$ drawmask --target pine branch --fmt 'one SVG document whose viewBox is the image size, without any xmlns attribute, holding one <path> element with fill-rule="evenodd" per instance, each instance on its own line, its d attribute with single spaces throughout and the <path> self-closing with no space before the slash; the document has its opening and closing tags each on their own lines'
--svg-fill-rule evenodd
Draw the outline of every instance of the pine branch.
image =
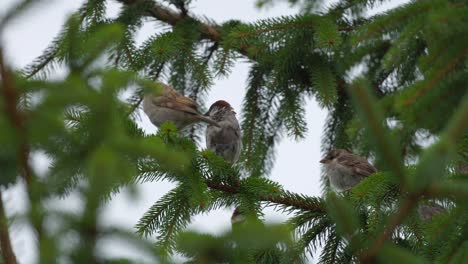
<svg viewBox="0 0 468 264">
<path fill-rule="evenodd" d="M 324 241 L 327 235 L 327 232 L 329 232 L 329 228 L 332 224 L 329 218 L 325 217 L 311 223 L 308 220 L 310 226 L 307 226 L 307 228 L 303 228 L 302 233 L 303 233 L 300 239 L 300 243 L 309 251 L 311 255 L 316 251 L 318 247 L 322 245 L 322 241 Z M 301 232 L 301 230 L 298 231 Z"/>
<path fill-rule="evenodd" d="M 404 198 L 397 210 L 390 218 L 389 222 L 382 233 L 378 236 L 371 248 L 359 255 L 359 257 L 362 263 L 374 263 L 376 257 L 384 245 L 385 241 L 389 239 L 396 228 L 401 224 L 411 211 L 417 204 L 419 199 L 425 195 L 429 196 L 438 189 L 436 184 L 430 184 L 434 179 L 430 172 L 435 173 L 438 178 L 445 168 L 448 159 L 441 158 L 449 156 L 452 150 L 456 144 L 465 134 L 468 122 L 468 102 L 465 95 L 465 100 L 460 107 L 458 113 L 454 114 L 449 121 L 445 131 L 441 136 L 440 141 L 426 151 L 425 155 L 423 155 L 416 170 L 416 174 L 411 179 L 425 179 L 419 181 L 425 182 L 429 182 L 424 185 L 407 184 L 402 186 L 402 189 L 415 190 Z M 431 167 L 428 173 L 429 164 L 436 164 L 439 170 L 435 170 Z"/>
<path fill-rule="evenodd" d="M 57 37 L 52 41 L 51 45 L 47 48 L 43 54 L 33 61 L 33 63 L 27 66 L 22 71 L 26 78 L 26 79 L 30 79 L 41 71 L 45 69 L 48 65 L 56 59 L 60 51 L 59 44 L 63 41 L 63 37 L 67 34 L 68 27 L 64 27 Z M 85 18 L 85 12 L 80 17 L 80 25 Z"/>
<path fill-rule="evenodd" d="M 54 49 L 53 49 L 49 55 L 44 58 L 44 60 L 40 61 L 40 63 L 34 67 L 32 69 L 29 73 L 28 71 L 26 77 L 28 79 L 34 76 L 35 75 L 47 66 L 50 62 L 54 60 L 58 50 Z"/>
<path fill-rule="evenodd" d="M 338 250 L 340 242 L 340 237 L 333 231 L 331 231 L 328 235 L 326 242 L 320 257 L 320 262 L 318 263 L 329 264 L 333 264 L 338 262 L 336 262 L 338 255 Z"/>
<path fill-rule="evenodd" d="M 398 225 L 400 225 L 405 218 L 406 218 L 413 208 L 417 205 L 420 194 L 409 196 L 409 197 L 403 201 L 399 207 L 399 210 L 390 218 L 389 223 L 379 237 L 375 241 L 372 247 L 367 251 L 362 253 L 359 257 L 361 263 L 375 263 L 375 258 L 376 256 L 384 245 L 385 241 L 390 238 L 390 237 Z"/>
<path fill-rule="evenodd" d="M 253 114 L 250 118 L 250 121 L 248 125 L 249 128 L 247 132 L 245 130 L 243 133 L 248 136 L 244 138 L 244 145 L 244 149 L 247 149 L 247 153 L 245 154 L 246 158 L 246 166 L 250 168 L 253 141 L 254 137 L 253 136 L 255 125 L 256 120 L 258 117 L 259 107 L 258 103 L 260 95 L 259 94 L 259 89 L 263 82 L 263 72 L 257 67 L 252 67 L 251 73 L 250 84 L 249 86 L 252 87 L 247 91 L 246 98 L 250 92 L 252 94 L 251 100 L 245 102 L 247 107 L 251 103 L 251 108 L 249 112 Z"/>
<path fill-rule="evenodd" d="M 272 167 L 274 155 L 274 147 L 277 141 L 281 136 L 284 124 L 279 105 L 280 95 L 275 92 L 274 85 L 268 79 L 268 73 L 272 72 L 268 66 L 264 67 L 259 64 L 255 64 L 252 68 L 249 75 L 249 88 L 246 93 L 243 108 L 245 113 L 242 120 L 242 130 L 244 134 L 243 143 L 244 148 L 243 159 L 245 161 L 246 169 L 255 177 L 262 175 L 267 175 Z"/>
<path fill-rule="evenodd" d="M 168 24 L 174 26 L 180 22 L 185 19 L 189 19 L 195 21 L 200 25 L 198 28 L 202 39 L 207 39 L 220 44 L 223 40 L 222 36 L 219 30 L 216 25 L 210 25 L 199 21 L 194 18 L 187 15 L 186 17 L 182 16 L 181 15 L 158 4 L 154 3 L 153 7 L 148 11 L 148 15 Z M 297 76 L 298 81 L 305 85 L 309 87 L 312 86 L 309 74 L 305 69 L 298 69 Z M 236 47 L 236 51 L 250 59 L 256 61 L 256 56 L 250 53 L 251 47 L 245 44 L 242 44 L 238 47 Z M 346 94 L 345 89 L 346 85 L 346 81 L 339 79 L 337 85 L 338 93 L 342 93 Z M 139 3 L 144 0 L 115 0 L 126 5 L 130 5 Z M 349 31 L 349 28 L 344 27 L 339 30 Z M 377 87 L 376 91 L 380 90 Z"/>
<path fill-rule="evenodd" d="M 127 117 L 132 115 L 140 105 L 144 98 L 145 97 L 141 96 L 140 97 L 134 104 L 130 106 L 130 109 L 126 114 Z"/>
<path fill-rule="evenodd" d="M 0 252 L 3 258 L 5 264 L 16 264 L 17 260 L 12 248 L 11 242 L 8 229 L 8 221 L 6 215 L 2 197 L 2 193 L 0 190 L 0 248 Z"/>
<path fill-rule="evenodd" d="M 312 27 L 316 26 L 316 24 L 312 22 L 308 22 L 308 23 L 304 22 L 302 22 L 297 23 L 293 23 L 284 25 L 280 24 L 281 25 L 275 25 L 270 27 L 257 29 L 255 30 L 239 34 L 235 37 L 240 38 L 246 38 L 252 36 L 258 35 L 259 34 L 266 33 L 274 31 L 284 30 L 298 28 L 304 28 L 308 27 L 312 28 Z M 354 29 L 351 27 L 339 27 L 338 30 L 346 31 L 350 31 Z"/>
<path fill-rule="evenodd" d="M 459 61 L 466 57 L 466 54 L 468 54 L 468 48 L 463 49 L 461 53 L 450 61 L 444 68 L 437 72 L 436 76 L 432 79 L 430 79 L 428 83 L 423 87 L 418 90 L 415 95 L 405 101 L 404 104 L 406 106 L 413 104 L 417 99 L 425 93 L 432 87 L 436 84 L 451 70 L 459 63 Z"/>
<path fill-rule="evenodd" d="M 160 21 L 164 22 L 172 26 L 174 26 L 180 22 L 185 19 L 189 19 L 195 21 L 199 24 L 199 30 L 202 39 L 208 39 L 215 42 L 219 43 L 223 41 L 221 33 L 216 25 L 211 25 L 201 22 L 194 18 L 189 16 L 184 17 L 160 5 L 155 3 L 152 8 L 148 11 L 148 15 L 153 17 Z M 250 46 L 246 45 L 242 45 L 236 49 L 237 51 L 250 59 L 255 60 L 254 56 L 249 53 Z M 136 4 L 144 0 L 115 0 L 126 5 Z M 349 28 L 341 28 L 342 30 L 349 31 Z M 307 80 L 308 78 L 307 73 L 304 73 Z M 261 31 L 256 33 L 262 33 Z"/>
<path fill-rule="evenodd" d="M 189 16 L 185 16 L 181 15 L 158 4 L 154 3 L 153 7 L 148 11 L 148 15 L 153 17 L 172 26 L 176 25 L 176 24 L 185 19 L 196 20 Z M 201 34 L 203 38 L 213 40 L 211 41 L 220 42 L 220 34 L 217 29 L 213 26 L 204 23 L 200 23 L 199 29 Z M 138 3 L 143 0 L 115 0 L 122 3 L 126 5 L 130 5 Z"/>
<path fill-rule="evenodd" d="M 293 194 L 288 192 L 284 192 L 277 195 L 272 195 L 268 196 L 260 197 L 259 201 L 292 207 L 298 210 L 305 210 L 317 212 L 325 212 L 324 206 L 319 205 L 307 201 L 307 198 L 312 198 Z M 218 190 L 226 193 L 233 194 L 240 194 L 240 182 L 235 183 L 234 186 L 224 184 L 215 182 L 210 180 L 206 180 L 206 183 L 209 188 Z"/>
<path fill-rule="evenodd" d="M 155 3 L 151 9 L 149 10 L 148 15 L 153 17 L 172 26 L 174 26 L 178 23 L 185 19 L 189 19 L 198 22 L 199 26 L 199 30 L 202 39 L 208 39 L 217 43 L 219 43 L 223 41 L 221 34 L 217 28 L 217 26 L 211 25 L 198 21 L 190 16 L 184 17 L 160 5 Z M 248 51 L 252 48 L 248 45 L 242 44 L 241 46 L 236 48 L 236 51 L 250 59 L 256 61 L 255 55 L 253 55 Z M 299 81 L 303 83 L 307 86 L 311 86 L 309 75 L 307 71 L 303 69 L 299 69 L 297 74 Z M 138 3 L 143 0 L 115 0 L 126 5 L 130 5 Z M 339 91 L 344 91 L 345 85 L 344 87 L 345 81 L 339 81 L 337 87 Z M 350 29 L 344 28 L 342 29 L 348 31 Z"/>
<path fill-rule="evenodd" d="M 158 232 L 157 239 L 158 237 L 158 244 L 170 251 L 174 248 L 176 235 L 189 223 L 191 219 L 190 208 L 188 203 L 184 194 L 185 189 L 181 186 L 179 186 L 166 194 L 149 209 L 140 220 L 135 227 L 136 227 L 138 233 L 142 236 L 148 236 L 155 232 Z"/>
</svg>

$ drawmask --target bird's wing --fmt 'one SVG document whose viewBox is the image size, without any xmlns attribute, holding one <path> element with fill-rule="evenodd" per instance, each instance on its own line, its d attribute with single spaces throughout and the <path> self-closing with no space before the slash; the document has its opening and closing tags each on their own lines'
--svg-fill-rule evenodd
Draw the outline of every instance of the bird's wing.
<svg viewBox="0 0 468 264">
<path fill-rule="evenodd" d="M 200 115 L 196 102 L 190 98 L 182 95 L 176 90 L 169 86 L 164 85 L 164 91 L 163 95 L 159 96 L 152 96 L 152 103 L 160 107 L 164 107 L 185 112 L 196 115 Z"/>
<path fill-rule="evenodd" d="M 363 178 L 377 172 L 377 169 L 366 160 L 366 159 L 356 155 L 349 153 L 342 155 L 339 156 L 337 161 L 342 165 L 352 169 L 355 175 L 357 175 L 363 177 Z"/>
</svg>

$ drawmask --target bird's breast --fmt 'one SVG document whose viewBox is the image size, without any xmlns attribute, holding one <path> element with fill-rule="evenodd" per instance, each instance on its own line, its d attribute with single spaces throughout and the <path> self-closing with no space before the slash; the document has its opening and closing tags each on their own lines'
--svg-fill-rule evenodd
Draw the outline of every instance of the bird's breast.
<svg viewBox="0 0 468 264">
<path fill-rule="evenodd" d="M 330 183 L 333 187 L 341 191 L 350 189 L 350 188 L 356 184 L 354 181 L 354 177 L 353 173 L 351 169 L 336 162 L 336 160 L 332 160 L 330 163 L 325 165 L 326 171 L 327 176 L 329 177 Z"/>
</svg>

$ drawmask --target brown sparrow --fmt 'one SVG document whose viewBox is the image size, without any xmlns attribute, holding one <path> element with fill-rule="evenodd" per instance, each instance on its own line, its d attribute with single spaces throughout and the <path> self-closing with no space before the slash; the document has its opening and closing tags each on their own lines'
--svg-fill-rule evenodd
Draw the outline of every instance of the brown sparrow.
<svg viewBox="0 0 468 264">
<path fill-rule="evenodd" d="M 206 140 L 207 148 L 213 150 L 218 155 L 223 157 L 227 161 L 232 164 L 236 163 L 239 159 L 242 148 L 242 142 L 240 126 L 236 117 L 236 114 L 230 104 L 223 100 L 219 100 L 211 105 L 210 109 L 205 115 L 209 116 L 213 120 L 217 122 L 218 127 L 211 124 L 208 125 L 206 132 Z"/>
<path fill-rule="evenodd" d="M 236 207 L 231 217 L 231 223 L 233 226 L 245 222 L 246 219 L 245 216 L 239 207 Z"/>
<path fill-rule="evenodd" d="M 447 210 L 443 207 L 439 205 L 435 204 L 430 205 L 426 205 L 422 204 L 423 205 L 419 205 L 417 209 L 418 214 L 421 220 L 425 221 L 430 220 L 436 215 L 443 213 L 445 213 Z"/>
<path fill-rule="evenodd" d="M 187 126 L 200 121 L 206 122 L 217 127 L 217 123 L 199 112 L 197 103 L 193 100 L 180 94 L 176 89 L 162 83 L 163 90 L 161 94 L 145 94 L 143 101 L 143 109 L 146 114 L 154 125 L 158 127 L 163 123 L 167 121 L 173 122 L 178 129 L 181 130 Z"/>
<path fill-rule="evenodd" d="M 326 169 L 326 173 L 329 178 L 331 185 L 339 191 L 345 191 L 350 189 L 359 183 L 364 178 L 372 174 L 377 172 L 377 169 L 364 158 L 356 155 L 344 149 L 333 149 L 319 163 L 323 163 Z"/>
</svg>

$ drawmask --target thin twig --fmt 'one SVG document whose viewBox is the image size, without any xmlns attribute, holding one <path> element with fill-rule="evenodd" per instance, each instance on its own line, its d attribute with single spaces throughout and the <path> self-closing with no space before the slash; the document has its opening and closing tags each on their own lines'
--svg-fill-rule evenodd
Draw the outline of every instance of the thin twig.
<svg viewBox="0 0 468 264">
<path fill-rule="evenodd" d="M 55 51 L 51 54 L 43 61 L 38 65 L 29 73 L 25 76 L 26 79 L 30 79 L 31 78 L 35 75 L 51 62 L 55 57 L 58 52 L 59 51 Z"/>
<path fill-rule="evenodd" d="M 131 106 L 130 110 L 126 113 L 126 117 L 127 117 L 131 115 L 133 114 L 131 113 L 134 113 L 141 103 L 145 97 L 141 96 L 136 103 Z"/>
</svg>

